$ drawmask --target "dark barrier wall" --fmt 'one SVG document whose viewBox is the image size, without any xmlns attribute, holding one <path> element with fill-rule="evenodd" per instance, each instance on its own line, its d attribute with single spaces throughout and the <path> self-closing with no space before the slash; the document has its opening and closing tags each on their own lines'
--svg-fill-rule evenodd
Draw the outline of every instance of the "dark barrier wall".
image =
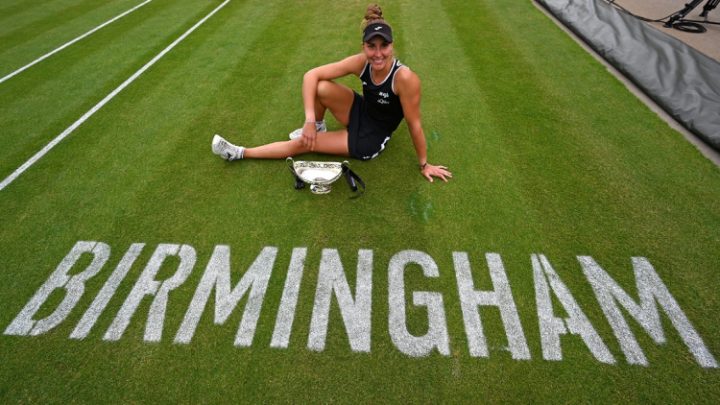
<svg viewBox="0 0 720 405">
<path fill-rule="evenodd" d="M 535 0 L 549 11 L 604 58 L 631 80 L 659 105 L 673 117 L 715 149 L 720 151 L 720 64 L 695 49 L 601 0 Z"/>
</svg>

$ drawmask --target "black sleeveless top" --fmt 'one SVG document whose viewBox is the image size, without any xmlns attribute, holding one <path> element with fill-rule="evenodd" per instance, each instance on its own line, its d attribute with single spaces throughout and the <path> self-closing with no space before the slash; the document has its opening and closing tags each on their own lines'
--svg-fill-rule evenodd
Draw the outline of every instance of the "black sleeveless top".
<svg viewBox="0 0 720 405">
<path fill-rule="evenodd" d="M 363 87 L 363 96 L 367 114 L 384 129 L 391 133 L 396 129 L 404 117 L 404 115 L 399 97 L 394 93 L 393 89 L 394 77 L 399 68 L 403 66 L 396 58 L 389 73 L 382 83 L 376 85 L 372 80 L 371 67 L 367 61 L 360 77 Z"/>
</svg>

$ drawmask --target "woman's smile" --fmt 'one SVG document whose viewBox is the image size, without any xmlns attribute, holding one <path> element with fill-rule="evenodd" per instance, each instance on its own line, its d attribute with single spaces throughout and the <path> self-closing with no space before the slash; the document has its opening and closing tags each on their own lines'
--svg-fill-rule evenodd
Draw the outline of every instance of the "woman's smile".
<svg viewBox="0 0 720 405">
<path fill-rule="evenodd" d="M 387 66 L 387 62 L 392 58 L 393 52 L 393 45 L 379 37 L 375 37 L 363 44 L 363 50 L 368 61 L 375 71 L 383 71 Z"/>
</svg>

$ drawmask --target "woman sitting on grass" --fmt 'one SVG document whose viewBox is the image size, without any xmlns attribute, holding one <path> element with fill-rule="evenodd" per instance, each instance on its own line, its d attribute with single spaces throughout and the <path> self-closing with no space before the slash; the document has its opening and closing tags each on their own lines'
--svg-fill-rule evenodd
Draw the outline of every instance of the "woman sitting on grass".
<svg viewBox="0 0 720 405">
<path fill-rule="evenodd" d="M 453 176 L 444 166 L 436 166 L 428 163 L 426 141 L 420 118 L 421 85 L 417 75 L 393 57 L 392 29 L 382 17 L 382 11 L 378 5 L 369 5 L 364 18 L 363 43 L 362 52 L 339 61 L 311 69 L 304 75 L 302 89 L 305 113 L 305 125 L 289 134 L 290 140 L 272 143 L 252 148 L 236 146 L 216 134 L 212 141 L 212 152 L 229 161 L 247 158 L 268 158 L 281 159 L 306 153 L 314 152 L 368 160 L 377 157 L 384 149 L 392 134 L 404 117 L 407 123 L 417 155 L 420 171 L 431 183 L 434 176 L 446 181 Z M 350 74 L 358 76 L 362 82 L 363 90 L 362 96 L 345 86 L 331 81 Z M 330 110 L 333 115 L 346 129 L 335 131 L 327 131 L 324 117 L 326 110 Z"/>
</svg>

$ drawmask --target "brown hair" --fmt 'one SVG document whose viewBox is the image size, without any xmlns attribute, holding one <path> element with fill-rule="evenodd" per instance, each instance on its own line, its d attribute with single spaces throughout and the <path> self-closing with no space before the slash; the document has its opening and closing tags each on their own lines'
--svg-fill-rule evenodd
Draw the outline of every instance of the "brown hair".
<svg viewBox="0 0 720 405">
<path fill-rule="evenodd" d="M 378 4 L 370 4 L 367 8 L 366 12 L 361 24 L 361 29 L 363 30 L 369 25 L 375 23 L 383 23 L 389 26 L 389 24 L 383 19 L 383 15 L 382 10 Z"/>
</svg>

